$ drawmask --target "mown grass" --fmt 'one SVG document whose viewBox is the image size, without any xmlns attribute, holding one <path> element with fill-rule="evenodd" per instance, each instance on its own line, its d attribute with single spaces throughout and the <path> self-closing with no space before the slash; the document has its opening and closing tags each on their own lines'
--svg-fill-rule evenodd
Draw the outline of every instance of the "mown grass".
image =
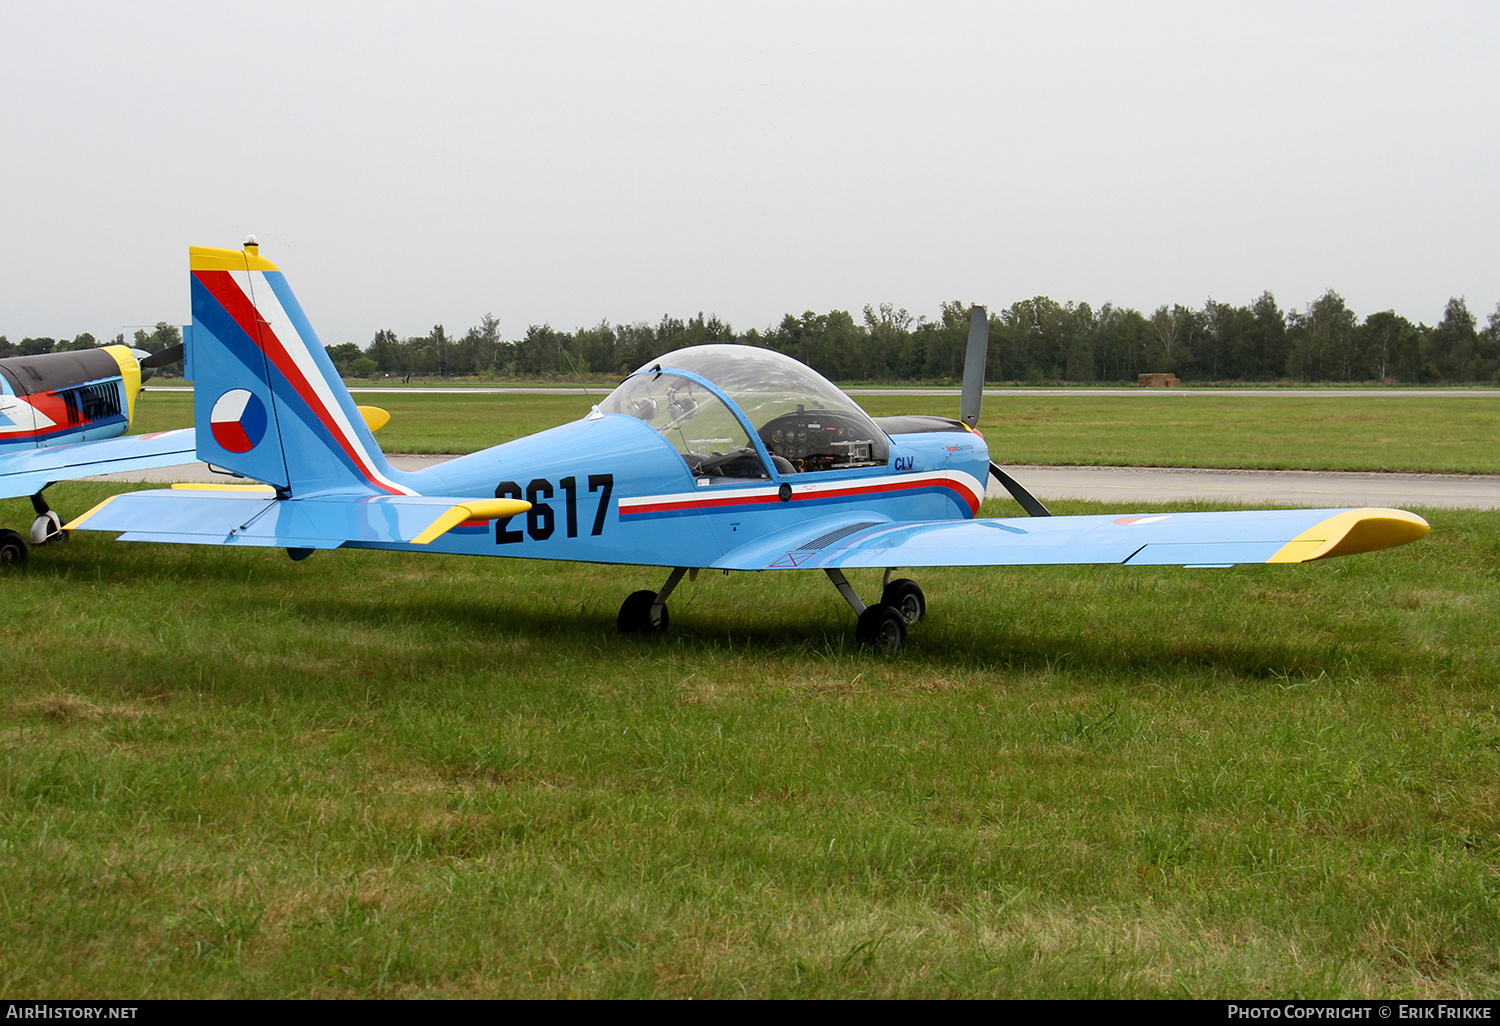
<svg viewBox="0 0 1500 1026">
<path fill-rule="evenodd" d="M 659 570 L 347 551 L 292 564 L 279 552 L 120 544 L 86 533 L 4 573 L 7 692 L 0 710 L 0 995 L 19 996 L 1346 996 L 1488 997 L 1500 981 L 1500 727 L 1497 723 L 1500 534 L 1492 514 L 1435 510 L 1431 537 L 1404 549 L 1304 566 L 1208 570 L 1076 568 L 920 572 L 931 612 L 896 659 L 854 650 L 849 611 L 819 574 L 704 575 L 673 595 L 671 633 L 661 638 L 618 637 L 612 623 L 624 594 L 659 583 Z M 50 492 L 59 509 L 81 510 L 109 487 L 74 483 Z M 25 501 L 0 503 L 0 523 L 29 520 Z"/>
<path fill-rule="evenodd" d="M 1250 398 L 1230 396 L 1111 397 L 991 396 L 986 401 L 981 425 L 994 457 L 1004 463 L 1480 473 L 1500 473 L 1500 400 L 1427 398 Z M 381 406 L 394 416 L 378 437 L 390 452 L 441 453 L 470 452 L 586 415 L 590 402 L 581 396 L 513 395 L 436 395 L 412 393 L 359 396 L 359 401 Z M 148 392 L 138 407 L 139 430 L 160 430 L 191 425 L 191 400 L 186 393 Z M 917 413 L 957 416 L 957 399 L 951 396 L 861 396 L 862 405 L 874 416 Z"/>
</svg>

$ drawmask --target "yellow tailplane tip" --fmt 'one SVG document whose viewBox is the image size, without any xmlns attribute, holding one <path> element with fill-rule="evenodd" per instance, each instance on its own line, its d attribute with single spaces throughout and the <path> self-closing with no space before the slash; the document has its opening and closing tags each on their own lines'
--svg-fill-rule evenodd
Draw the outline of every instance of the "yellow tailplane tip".
<svg viewBox="0 0 1500 1026">
<path fill-rule="evenodd" d="M 524 513 L 531 509 L 531 503 L 522 500 L 508 499 L 479 499 L 452 506 L 423 531 L 411 540 L 411 544 L 426 545 L 457 525 L 470 520 L 492 520 Z"/>
<path fill-rule="evenodd" d="M 378 431 L 390 421 L 391 415 L 386 410 L 372 406 L 361 405 L 357 407 L 366 424 L 372 433 Z"/>
</svg>

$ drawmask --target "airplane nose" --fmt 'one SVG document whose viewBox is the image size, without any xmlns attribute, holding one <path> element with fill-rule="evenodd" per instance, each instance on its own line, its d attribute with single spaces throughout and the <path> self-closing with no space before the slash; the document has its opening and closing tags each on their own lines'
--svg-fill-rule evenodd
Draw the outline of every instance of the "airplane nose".
<svg viewBox="0 0 1500 1026">
<path fill-rule="evenodd" d="M 132 347 L 130 351 L 136 362 L 140 371 L 140 379 L 142 384 L 149 380 L 155 373 L 155 366 L 146 366 L 146 362 L 152 354 L 145 350 L 134 348 Z"/>
</svg>

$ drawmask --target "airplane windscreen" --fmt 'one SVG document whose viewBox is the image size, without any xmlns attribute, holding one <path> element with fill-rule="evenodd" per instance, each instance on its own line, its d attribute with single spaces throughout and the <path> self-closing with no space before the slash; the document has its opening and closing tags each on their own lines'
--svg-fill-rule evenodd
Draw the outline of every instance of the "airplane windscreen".
<svg viewBox="0 0 1500 1026">
<path fill-rule="evenodd" d="M 728 406 L 710 391 L 694 381 L 677 375 L 646 373 L 629 377 L 600 404 L 601 412 L 632 416 L 653 426 L 678 449 L 696 476 L 768 477 L 759 456 L 755 453 L 743 428 Z"/>
<path fill-rule="evenodd" d="M 770 350 L 740 345 L 703 345 L 673 351 L 641 368 L 638 375 L 657 366 L 686 370 L 706 378 L 728 394 L 741 409 L 771 453 L 788 461 L 798 471 L 811 471 L 882 464 L 888 460 L 887 436 L 850 398 L 820 374 L 795 359 Z M 628 378 L 622 389 L 641 378 Z"/>
</svg>

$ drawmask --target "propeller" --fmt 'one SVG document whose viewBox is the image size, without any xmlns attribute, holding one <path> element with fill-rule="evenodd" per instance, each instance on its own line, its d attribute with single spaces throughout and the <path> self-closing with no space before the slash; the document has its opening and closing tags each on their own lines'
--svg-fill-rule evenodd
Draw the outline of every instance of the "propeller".
<svg viewBox="0 0 1500 1026">
<path fill-rule="evenodd" d="M 967 427 L 976 431 L 982 405 L 988 343 L 988 319 L 985 307 L 973 305 L 970 311 L 970 329 L 967 347 L 960 404 L 960 418 Z M 1039 500 L 991 460 L 989 471 L 1030 516 L 1052 516 L 1050 512 Z"/>
<path fill-rule="evenodd" d="M 182 342 L 154 354 L 150 354 L 138 359 L 138 364 L 142 373 L 141 378 L 143 383 L 151 377 L 157 369 L 181 361 L 184 355 L 184 348 Z"/>
<path fill-rule="evenodd" d="M 984 306 L 972 305 L 970 312 L 970 326 L 963 377 L 960 407 L 960 419 L 970 430 L 977 427 L 982 404 L 989 332 L 987 315 Z"/>
</svg>

